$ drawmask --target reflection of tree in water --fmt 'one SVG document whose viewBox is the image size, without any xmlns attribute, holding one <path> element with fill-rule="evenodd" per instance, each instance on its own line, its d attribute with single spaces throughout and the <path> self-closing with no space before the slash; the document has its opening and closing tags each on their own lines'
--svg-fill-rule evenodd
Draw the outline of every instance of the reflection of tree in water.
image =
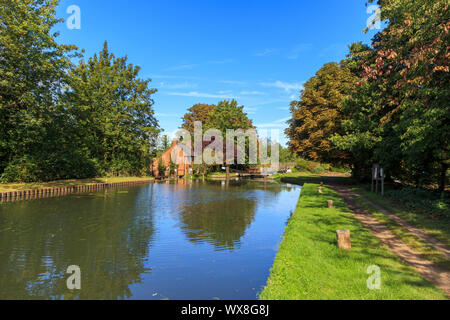
<svg viewBox="0 0 450 320">
<path fill-rule="evenodd" d="M 140 275 L 144 272 L 144 260 L 148 254 L 148 247 L 154 233 L 152 217 L 146 210 L 137 208 L 138 195 L 136 190 L 130 190 L 130 194 L 125 195 L 114 193 L 94 197 L 80 196 L 1 204 L 0 209 L 0 299 L 66 298 L 95 299 L 115 299 L 131 297 L 130 285 L 141 281 Z M 69 276 L 66 272 L 69 265 L 78 265 L 81 269 L 81 290 L 71 291 L 67 289 L 66 281 Z"/>
<path fill-rule="evenodd" d="M 223 181 L 212 181 L 199 184 L 201 192 L 194 188 L 195 196 L 187 196 L 179 209 L 183 224 L 181 228 L 191 242 L 196 243 L 210 242 L 214 244 L 215 248 L 219 250 L 232 250 L 238 248 L 242 237 L 247 229 L 253 221 L 258 206 L 263 206 L 274 201 L 277 196 L 282 192 L 287 190 L 287 186 L 276 183 L 268 183 L 264 186 L 264 182 L 244 181 L 237 182 L 231 181 L 227 184 Z"/>
<path fill-rule="evenodd" d="M 181 213 L 181 217 L 183 224 L 181 228 L 191 242 L 200 243 L 212 241 L 217 250 L 221 250 L 226 249 L 231 250 L 239 247 L 241 238 L 253 220 L 255 212 L 256 201 L 253 199 L 240 198 L 235 196 L 230 197 L 224 196 L 214 199 L 205 199 L 200 202 L 190 203 L 186 203 Z M 216 197 L 218 196 L 210 193 L 210 196 Z"/>
</svg>

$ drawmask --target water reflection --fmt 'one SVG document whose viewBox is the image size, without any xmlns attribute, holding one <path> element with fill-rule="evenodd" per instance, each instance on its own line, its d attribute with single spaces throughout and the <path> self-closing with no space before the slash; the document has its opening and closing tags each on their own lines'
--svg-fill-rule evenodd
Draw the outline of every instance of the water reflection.
<svg viewBox="0 0 450 320">
<path fill-rule="evenodd" d="M 211 299 L 216 296 L 225 299 L 254 299 L 258 290 L 265 283 L 290 210 L 294 208 L 299 194 L 299 188 L 270 183 L 252 182 L 209 182 L 181 180 L 175 183 L 155 184 L 60 197 L 0 204 L 0 299 Z M 66 281 L 69 276 L 66 272 L 69 265 L 79 265 L 82 273 L 82 290 L 72 291 L 67 289 Z"/>
<path fill-rule="evenodd" d="M 140 275 L 145 272 L 144 261 L 148 255 L 154 229 L 151 215 L 135 201 L 139 193 L 135 189 L 126 194 L 115 192 L 107 192 L 94 195 L 77 195 L 61 198 L 35 200 L 4 204 L 0 208 L 0 299 L 28 299 L 32 298 L 59 299 L 63 298 L 102 299 L 128 298 L 132 295 L 129 289 L 129 285 L 140 281 Z M 79 265 L 82 271 L 82 290 L 78 291 L 67 290 L 65 273 L 69 265 Z"/>
<path fill-rule="evenodd" d="M 255 191 L 260 190 L 264 190 L 264 185 L 258 182 L 246 181 L 231 181 L 227 183 L 224 181 L 208 182 L 207 188 L 204 188 L 205 184 L 201 184 L 190 199 L 183 202 L 183 207 L 180 214 L 183 224 L 181 228 L 189 240 L 194 243 L 201 243 L 208 242 L 215 246 L 215 250 L 232 250 L 240 247 L 241 239 L 254 219 L 257 205 L 264 205 L 264 201 L 274 201 L 273 196 L 281 192 L 283 188 L 280 184 L 273 184 L 269 190 L 272 196 L 266 197 L 262 196 Z"/>
</svg>

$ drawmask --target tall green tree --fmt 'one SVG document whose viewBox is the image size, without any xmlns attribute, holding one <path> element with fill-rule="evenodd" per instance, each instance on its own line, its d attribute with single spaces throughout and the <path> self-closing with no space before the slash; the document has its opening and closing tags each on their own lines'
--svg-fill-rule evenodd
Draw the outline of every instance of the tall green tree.
<svg viewBox="0 0 450 320">
<path fill-rule="evenodd" d="M 449 67 L 450 61 L 449 44 L 450 17 L 448 1 L 442 0 L 431 1 L 423 0 L 381 0 L 377 2 L 381 7 L 382 17 L 387 23 L 387 27 L 375 36 L 372 44 L 373 50 L 362 63 L 363 70 L 357 92 L 343 104 L 349 119 L 345 125 L 345 135 L 336 137 L 336 144 L 345 150 L 350 150 L 359 163 L 378 162 L 384 166 L 392 176 L 407 182 L 415 182 L 418 186 L 432 182 L 438 184 L 441 191 L 445 189 L 449 164 L 450 130 L 450 72 Z"/>
<path fill-rule="evenodd" d="M 159 125 L 154 115 L 152 95 L 157 91 L 149 87 L 150 80 L 144 80 L 139 77 L 140 68 L 127 62 L 127 57 L 117 59 L 108 49 L 106 41 L 103 49 L 98 55 L 96 54 L 86 62 L 82 61 L 70 75 L 70 89 L 66 94 L 66 101 L 70 112 L 76 120 L 80 136 L 84 141 L 90 157 L 95 160 L 99 168 L 103 173 L 122 174 L 141 174 L 145 172 L 151 159 L 150 151 L 159 131 Z"/>
<path fill-rule="evenodd" d="M 232 101 L 228 100 L 220 101 L 209 116 L 205 126 L 203 127 L 206 129 L 212 128 L 220 131 L 224 140 L 224 144 L 226 147 L 227 130 L 246 130 L 254 128 L 252 121 L 248 118 L 247 114 L 243 110 L 245 106 L 239 106 L 237 101 L 233 99 Z M 248 154 L 245 152 L 245 159 L 243 158 L 237 160 L 247 164 Z M 228 177 L 230 166 L 226 164 L 227 176 Z M 246 149 L 247 149 L 249 142 L 248 138 L 245 139 Z M 235 142 L 237 139 L 235 137 Z"/>
<path fill-rule="evenodd" d="M 52 28 L 61 21 L 55 17 L 55 10 L 58 0 L 0 0 L 0 171 L 3 181 L 20 180 L 26 181 L 40 179 L 47 179 L 51 173 L 51 169 L 58 165 L 50 155 L 59 153 L 60 157 L 66 156 L 65 160 L 73 159 L 70 150 L 63 150 L 56 139 L 63 129 L 62 123 L 64 116 L 58 106 L 60 93 L 67 81 L 67 70 L 71 67 L 70 59 L 75 54 L 75 46 L 58 44 L 56 40 L 58 33 L 52 32 Z"/>
<path fill-rule="evenodd" d="M 197 104 L 189 108 L 187 113 L 183 116 L 182 120 L 182 124 L 181 128 L 186 130 L 192 134 L 194 131 L 194 123 L 197 121 L 202 122 L 202 124 L 206 124 L 210 116 L 214 110 L 216 106 L 207 104 Z"/>
<path fill-rule="evenodd" d="M 214 109 L 209 115 L 206 121 L 205 127 L 208 129 L 210 128 L 214 128 L 222 132 L 223 137 L 225 138 L 227 129 L 235 129 L 233 130 L 241 129 L 246 130 L 254 127 L 251 121 L 243 110 L 245 106 L 239 106 L 237 101 L 233 99 L 232 101 L 228 100 L 220 101 Z"/>
</svg>

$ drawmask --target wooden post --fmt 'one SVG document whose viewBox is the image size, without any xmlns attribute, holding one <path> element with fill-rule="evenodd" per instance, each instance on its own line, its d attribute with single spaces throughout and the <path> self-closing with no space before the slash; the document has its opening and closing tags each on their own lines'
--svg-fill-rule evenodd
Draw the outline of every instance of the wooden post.
<svg viewBox="0 0 450 320">
<path fill-rule="evenodd" d="M 341 229 L 339 230 L 337 230 L 337 238 L 338 248 L 342 249 L 343 250 L 350 250 L 351 248 L 351 237 L 350 239 L 351 234 L 349 230 Z"/>
<path fill-rule="evenodd" d="M 319 194 L 322 194 L 323 192 L 321 187 L 319 187 L 318 190 Z"/>
<path fill-rule="evenodd" d="M 328 205 L 328 208 L 331 208 L 329 209 L 334 208 L 333 201 L 334 200 L 329 200 L 327 201 Z"/>
</svg>

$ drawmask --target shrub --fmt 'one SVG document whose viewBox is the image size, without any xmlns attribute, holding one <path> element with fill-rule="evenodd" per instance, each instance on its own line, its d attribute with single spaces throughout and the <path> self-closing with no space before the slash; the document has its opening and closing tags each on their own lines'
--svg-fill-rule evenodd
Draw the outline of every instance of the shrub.
<svg viewBox="0 0 450 320">
<path fill-rule="evenodd" d="M 323 173 L 328 170 L 325 169 L 325 168 L 320 165 L 317 165 L 313 167 L 310 171 L 311 173 L 318 174 Z"/>
<path fill-rule="evenodd" d="M 403 207 L 413 210 L 419 209 L 421 211 L 427 214 L 440 216 L 441 218 L 445 218 L 448 222 L 450 219 L 450 203 L 449 199 L 441 199 L 439 193 L 428 190 L 417 188 L 409 187 L 405 187 L 399 190 L 390 190 L 386 191 L 385 196 L 394 200 L 401 203 Z"/>
<path fill-rule="evenodd" d="M 296 164 L 295 169 L 296 169 L 300 172 L 305 172 L 309 171 L 308 168 L 308 166 L 310 162 L 306 160 L 302 159 L 298 159 L 296 162 Z"/>
<path fill-rule="evenodd" d="M 42 179 L 42 170 L 39 169 L 39 165 L 31 159 L 27 158 L 22 158 L 16 162 L 10 163 L 5 169 L 0 179 L 0 182 L 4 183 L 17 182 L 30 182 L 37 181 Z"/>
<path fill-rule="evenodd" d="M 333 172 L 342 173 L 346 173 L 350 171 L 350 169 L 349 168 L 341 167 L 331 167 L 331 171 Z"/>
</svg>

